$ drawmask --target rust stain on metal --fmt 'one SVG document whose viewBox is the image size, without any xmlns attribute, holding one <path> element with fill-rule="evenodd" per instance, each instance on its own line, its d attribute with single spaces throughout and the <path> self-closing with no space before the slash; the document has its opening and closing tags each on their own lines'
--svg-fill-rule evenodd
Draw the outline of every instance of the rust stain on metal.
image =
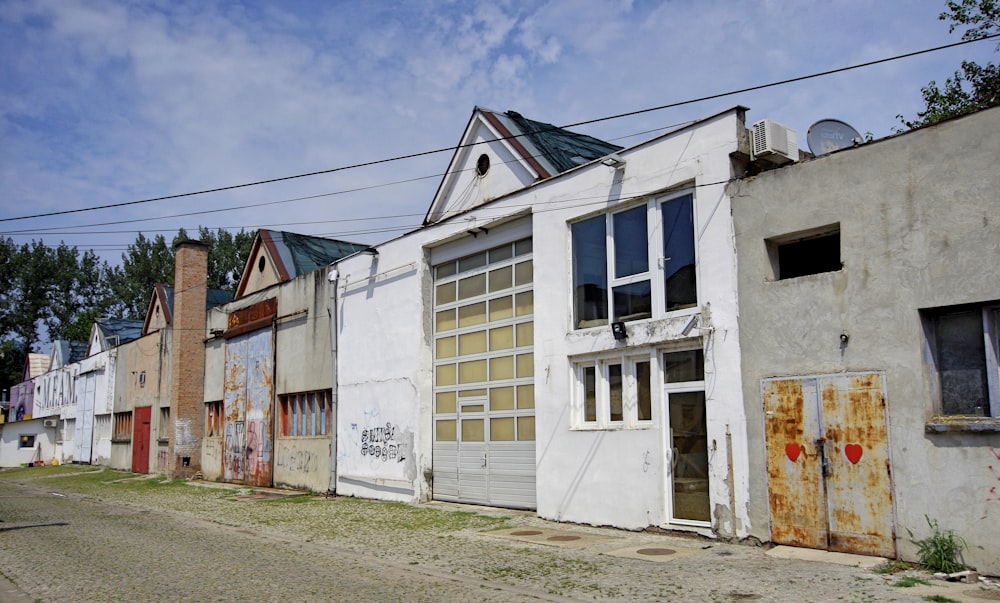
<svg viewBox="0 0 1000 603">
<path fill-rule="evenodd" d="M 881 373 L 868 373 L 804 378 L 764 380 L 763 389 L 766 417 L 767 453 L 773 540 L 778 543 L 855 553 L 895 557 L 895 545 L 888 454 L 888 441 Z"/>
<path fill-rule="evenodd" d="M 767 461 L 770 490 L 770 506 L 772 521 L 772 540 L 778 543 L 817 548 L 826 544 L 826 524 L 819 502 L 822 497 L 822 484 L 818 466 L 815 438 L 807 435 L 807 414 L 816 415 L 807 411 L 802 381 L 797 379 L 767 381 L 764 392 L 767 444 Z M 798 454 L 794 461 L 788 454 L 789 444 L 797 446 Z"/>
<path fill-rule="evenodd" d="M 223 479 L 227 481 L 257 486 L 270 486 L 273 466 L 272 443 L 273 423 L 273 332 L 269 327 L 228 339 L 226 345 L 224 396 L 224 413 L 226 421 L 224 426 Z"/>
</svg>

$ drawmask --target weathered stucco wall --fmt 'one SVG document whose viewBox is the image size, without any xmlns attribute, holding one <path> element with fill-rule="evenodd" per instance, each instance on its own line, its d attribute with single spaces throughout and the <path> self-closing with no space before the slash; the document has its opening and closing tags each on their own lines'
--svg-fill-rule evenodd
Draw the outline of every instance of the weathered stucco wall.
<svg viewBox="0 0 1000 603">
<path fill-rule="evenodd" d="M 329 390 L 332 386 L 332 362 L 329 311 L 330 290 L 325 270 L 320 269 L 280 284 L 273 285 L 214 309 L 208 313 L 208 331 L 223 332 L 227 327 L 227 315 L 271 298 L 277 299 L 276 324 L 274 346 L 274 396 L 272 412 L 273 422 L 273 484 L 324 492 L 330 490 L 332 426 L 328 426 L 326 435 L 285 437 L 280 433 L 281 410 L 279 402 L 282 395 Z M 205 402 L 224 400 L 226 349 L 226 340 L 220 336 L 209 338 L 205 345 Z M 224 438 L 220 435 L 204 438 L 202 444 L 202 476 L 208 480 L 221 480 L 224 476 Z"/>
<path fill-rule="evenodd" d="M 332 440 L 330 435 L 321 436 L 286 438 L 278 438 L 275 443 L 274 483 L 284 486 L 316 492 L 325 492 L 329 490 L 332 459 L 331 450 Z"/>
<path fill-rule="evenodd" d="M 966 561 L 985 573 L 1000 574 L 1000 472 L 1000 435 L 997 431 L 928 433 L 924 426 L 935 415 L 930 371 L 924 360 L 925 339 L 919 309 L 1000 300 L 1000 173 L 995 166 L 1000 153 L 1000 109 L 994 109 L 735 182 L 731 187 L 738 254 L 744 385 L 750 433 L 752 535 L 768 540 L 768 491 L 760 380 L 767 377 L 884 370 L 898 551 L 909 561 L 916 557 L 908 529 L 919 539 L 928 536 L 925 514 L 967 541 Z M 842 270 L 774 281 L 765 243 L 767 238 L 836 223 L 840 225 Z M 845 331 L 850 339 L 844 345 L 839 336 Z"/>
</svg>

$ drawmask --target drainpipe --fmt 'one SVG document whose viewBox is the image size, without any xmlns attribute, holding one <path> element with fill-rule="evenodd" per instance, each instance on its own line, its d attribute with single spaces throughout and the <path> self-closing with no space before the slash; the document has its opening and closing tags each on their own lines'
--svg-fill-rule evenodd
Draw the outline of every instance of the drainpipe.
<svg viewBox="0 0 1000 603">
<path fill-rule="evenodd" d="M 338 419 L 338 318 L 337 289 L 339 278 L 339 272 L 335 265 L 331 264 L 327 277 L 330 284 L 330 319 L 332 374 L 331 405 L 331 469 L 329 493 L 336 494 L 337 476 L 337 441 Z"/>
</svg>

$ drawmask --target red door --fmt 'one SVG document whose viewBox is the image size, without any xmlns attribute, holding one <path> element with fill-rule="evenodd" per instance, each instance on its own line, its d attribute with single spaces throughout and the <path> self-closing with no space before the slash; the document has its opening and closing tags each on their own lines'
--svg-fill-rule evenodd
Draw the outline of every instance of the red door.
<svg viewBox="0 0 1000 603">
<path fill-rule="evenodd" d="M 135 473 L 149 473 L 150 437 L 151 415 L 151 407 L 136 407 L 133 414 L 134 418 L 134 426 L 132 454 L 132 471 Z"/>
</svg>

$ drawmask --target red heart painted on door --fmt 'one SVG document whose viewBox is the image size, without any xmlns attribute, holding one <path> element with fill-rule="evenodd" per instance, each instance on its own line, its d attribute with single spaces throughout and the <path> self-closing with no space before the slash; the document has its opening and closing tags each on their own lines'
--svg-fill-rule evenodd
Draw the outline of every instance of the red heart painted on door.
<svg viewBox="0 0 1000 603">
<path fill-rule="evenodd" d="M 794 443 L 787 443 L 785 447 L 786 454 L 789 459 L 793 462 L 795 462 L 799 456 L 801 451 L 800 444 L 792 442 Z"/>
<path fill-rule="evenodd" d="M 862 446 L 855 444 L 847 444 L 844 449 L 847 459 L 853 464 L 857 464 L 861 458 L 863 454 L 863 450 Z"/>
</svg>

